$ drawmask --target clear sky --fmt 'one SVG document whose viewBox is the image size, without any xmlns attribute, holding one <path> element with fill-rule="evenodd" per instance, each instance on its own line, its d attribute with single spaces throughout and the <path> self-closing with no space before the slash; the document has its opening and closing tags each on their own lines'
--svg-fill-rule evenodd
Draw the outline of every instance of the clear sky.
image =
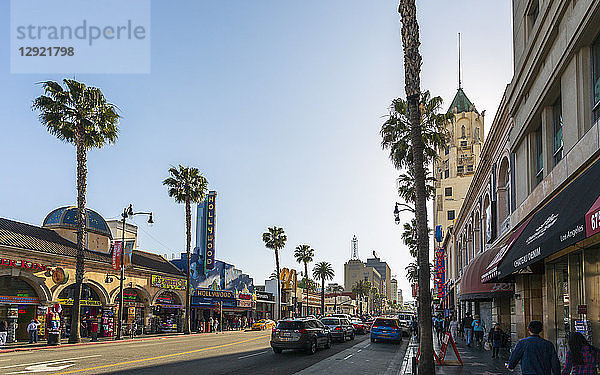
<svg viewBox="0 0 600 375">
<path fill-rule="evenodd" d="M 151 74 L 127 75 L 74 75 L 76 79 L 101 88 L 109 100 L 119 106 L 122 117 L 118 144 L 89 152 L 87 205 L 108 219 L 117 217 L 130 202 L 138 210 L 153 210 L 156 224 L 148 229 L 143 218 L 138 218 L 140 249 L 167 255 L 185 250 L 184 208 L 171 200 L 162 182 L 170 165 L 179 163 L 198 167 L 217 193 L 217 258 L 234 264 L 262 284 L 274 268 L 274 255 L 263 246 L 261 235 L 269 225 L 284 226 L 289 242 L 282 254 L 282 266 L 295 266 L 293 248 L 306 242 L 316 249 L 315 261 L 331 261 L 336 274 L 335 281 L 343 284 L 343 264 L 350 256 L 350 239 L 356 233 L 363 261 L 374 249 L 391 267 L 407 297 L 411 292 L 403 269 L 410 260 L 391 211 L 396 200 L 395 181 L 397 174 L 380 145 L 379 130 L 391 99 L 404 95 L 400 26 L 396 0 L 310 0 L 296 1 L 260 0 L 248 1 L 151 1 Z M 38 81 L 64 78 L 63 74 L 9 74 L 9 1 L 0 2 L 0 44 L 0 110 L 2 174 L 0 181 L 0 216 L 39 225 L 51 209 L 76 202 L 75 149 L 57 140 L 46 131 L 30 108 L 32 99 L 42 93 Z M 457 88 L 457 32 L 463 33 L 463 88 L 479 110 L 486 110 L 486 130 L 490 125 L 506 84 L 512 76 L 511 8 L 508 1 L 468 1 L 422 0 L 418 2 L 423 58 L 422 88 L 442 96 L 448 106 Z"/>
</svg>

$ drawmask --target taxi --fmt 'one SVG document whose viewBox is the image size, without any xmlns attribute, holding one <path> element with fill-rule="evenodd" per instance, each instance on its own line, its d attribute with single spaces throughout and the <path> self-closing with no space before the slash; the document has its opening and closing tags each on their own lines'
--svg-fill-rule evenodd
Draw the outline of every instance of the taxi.
<svg viewBox="0 0 600 375">
<path fill-rule="evenodd" d="M 256 321 L 252 326 L 252 330 L 261 330 L 272 329 L 274 328 L 276 323 L 272 320 L 268 319 L 263 319 Z"/>
</svg>

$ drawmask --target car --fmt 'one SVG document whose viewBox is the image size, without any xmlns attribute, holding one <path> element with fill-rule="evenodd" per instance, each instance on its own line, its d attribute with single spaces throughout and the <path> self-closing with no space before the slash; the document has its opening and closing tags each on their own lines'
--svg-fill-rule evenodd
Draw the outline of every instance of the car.
<svg viewBox="0 0 600 375">
<path fill-rule="evenodd" d="M 348 338 L 353 341 L 355 337 L 354 329 L 353 325 L 348 321 L 348 319 L 330 316 L 326 316 L 328 317 L 321 318 L 321 323 L 323 323 L 329 330 L 332 338 L 344 342 Z"/>
<path fill-rule="evenodd" d="M 357 334 L 365 334 L 370 331 L 369 330 L 369 326 L 364 322 L 359 319 L 353 319 L 351 322 L 352 326 L 353 324 L 354 332 Z"/>
<path fill-rule="evenodd" d="M 348 319 L 350 321 L 352 319 L 350 315 L 348 314 L 338 313 L 334 313 L 336 314 L 328 314 L 327 317 L 335 317 Z"/>
<path fill-rule="evenodd" d="M 413 320 L 416 320 L 416 317 L 414 313 L 408 312 L 400 312 L 397 317 L 400 325 L 403 330 L 404 335 L 408 337 L 410 330 L 411 332 L 411 325 Z"/>
<path fill-rule="evenodd" d="M 399 324 L 398 319 L 394 318 L 386 318 L 380 317 L 375 319 L 371 327 L 371 332 L 370 336 L 371 342 L 376 342 L 377 340 L 388 341 L 399 343 L 402 341 L 403 331 Z"/>
<path fill-rule="evenodd" d="M 267 319 L 263 319 L 256 321 L 252 326 L 252 330 L 265 330 L 272 329 L 276 324 L 273 320 Z"/>
<path fill-rule="evenodd" d="M 302 350 L 309 354 L 314 354 L 319 347 L 327 349 L 332 346 L 332 338 L 329 329 L 317 319 L 307 318 L 297 318 L 293 319 L 280 320 L 272 330 L 270 345 L 276 354 L 280 354 L 285 349 Z"/>
</svg>

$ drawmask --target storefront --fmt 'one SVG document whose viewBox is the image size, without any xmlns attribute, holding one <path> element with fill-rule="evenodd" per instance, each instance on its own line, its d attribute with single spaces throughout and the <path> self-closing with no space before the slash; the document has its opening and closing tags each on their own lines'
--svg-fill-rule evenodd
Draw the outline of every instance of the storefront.
<svg viewBox="0 0 600 375">
<path fill-rule="evenodd" d="M 40 301 L 36 292 L 27 282 L 20 278 L 8 276 L 0 276 L 0 320 L 8 322 L 8 335 L 7 342 L 18 341 L 28 339 L 27 326 L 31 320 L 41 315 L 41 319 L 44 320 L 44 309 L 40 305 Z M 42 329 L 40 333 L 44 334 Z"/>
<path fill-rule="evenodd" d="M 275 306 L 276 305 L 273 294 L 268 292 L 260 291 L 255 292 L 256 299 L 255 320 L 266 319 L 273 319 Z"/>
<path fill-rule="evenodd" d="M 99 322 L 103 320 L 104 310 L 110 310 L 108 306 L 103 306 L 99 294 L 87 283 L 82 284 L 80 303 L 81 319 L 81 329 L 80 333 L 82 337 L 91 337 L 92 322 Z M 62 290 L 58 296 L 58 302 L 61 306 L 62 330 L 61 335 L 64 337 L 69 337 L 71 328 L 71 320 L 73 312 L 73 298 L 76 285 L 72 284 Z M 104 328 L 104 324 L 99 324 L 99 336 L 104 336 L 111 331 L 109 326 L 105 332 Z"/>
<path fill-rule="evenodd" d="M 226 311 L 233 312 L 237 309 L 237 302 L 235 294 L 233 291 L 223 290 L 215 290 L 200 288 L 193 291 L 191 298 L 191 302 L 192 312 L 191 316 L 192 320 L 192 330 L 206 332 L 209 330 L 208 323 L 211 318 L 221 320 L 221 313 Z"/>
<path fill-rule="evenodd" d="M 566 337 L 569 332 L 578 331 L 584 334 L 596 346 L 600 345 L 600 288 L 600 195 L 596 186 L 600 180 L 600 161 L 596 161 L 550 199 L 523 224 L 523 231 L 498 266 L 498 278 L 506 280 L 514 279 L 516 283 L 515 298 L 515 323 L 519 337 L 524 337 L 527 321 L 534 319 L 542 320 L 545 327 L 545 336 L 555 343 L 563 362 L 566 351 Z"/>
<path fill-rule="evenodd" d="M 158 333 L 167 332 L 182 332 L 183 306 L 177 294 L 165 290 L 158 295 L 153 306 L 153 316 L 151 324 L 152 326 L 151 330 Z"/>
<path fill-rule="evenodd" d="M 138 335 L 143 334 L 146 320 L 146 305 L 144 299 L 141 294 L 141 291 L 135 288 L 125 288 L 123 291 L 123 311 L 121 315 L 121 318 L 127 327 L 126 332 L 130 333 L 131 327 L 135 327 L 135 334 Z M 119 303 L 120 294 L 118 294 L 116 298 L 116 305 L 120 304 Z"/>
</svg>

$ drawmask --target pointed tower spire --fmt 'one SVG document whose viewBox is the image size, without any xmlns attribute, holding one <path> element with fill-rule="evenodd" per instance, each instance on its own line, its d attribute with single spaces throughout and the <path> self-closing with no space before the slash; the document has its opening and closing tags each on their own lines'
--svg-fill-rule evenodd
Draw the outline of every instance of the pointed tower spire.
<svg viewBox="0 0 600 375">
<path fill-rule="evenodd" d="M 461 71 L 461 34 L 459 31 L 458 36 L 458 88 L 460 89 L 462 88 Z"/>
</svg>

